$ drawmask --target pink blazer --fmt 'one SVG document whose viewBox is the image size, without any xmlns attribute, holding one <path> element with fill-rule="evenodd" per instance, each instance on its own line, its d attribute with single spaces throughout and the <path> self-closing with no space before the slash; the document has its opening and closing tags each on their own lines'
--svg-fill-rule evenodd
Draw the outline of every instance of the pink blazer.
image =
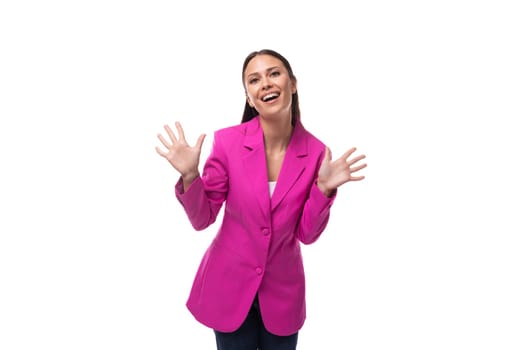
<svg viewBox="0 0 525 350">
<path fill-rule="evenodd" d="M 273 194 L 270 198 L 262 130 L 258 116 L 246 123 L 216 131 L 210 155 L 203 168 L 201 177 L 195 179 L 185 193 L 180 178 L 175 187 L 175 193 L 195 230 L 202 230 L 214 223 L 221 207 L 225 203 L 223 220 L 214 239 L 205 253 L 198 268 L 186 306 L 197 320 L 208 327 L 224 332 L 233 332 L 243 323 L 257 293 L 262 317 L 266 329 L 275 335 L 289 335 L 298 331 L 304 323 L 306 317 L 305 294 L 305 279 L 300 244 L 310 244 L 317 240 L 327 225 L 330 209 L 336 195 L 328 198 L 322 194 L 316 185 L 316 177 L 325 152 L 325 145 L 311 134 L 299 122 L 294 129 Z"/>
</svg>

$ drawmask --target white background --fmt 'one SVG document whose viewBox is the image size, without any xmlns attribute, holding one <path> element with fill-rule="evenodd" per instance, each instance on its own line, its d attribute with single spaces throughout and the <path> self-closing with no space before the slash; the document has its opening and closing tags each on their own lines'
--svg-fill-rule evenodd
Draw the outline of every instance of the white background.
<svg viewBox="0 0 525 350">
<path fill-rule="evenodd" d="M 303 124 L 332 148 L 335 157 L 353 145 L 367 155 L 366 181 L 342 186 L 326 231 L 318 242 L 303 249 L 307 274 L 308 319 L 300 333 L 298 349 L 506 349 L 525 349 L 524 137 L 525 57 L 525 14 L 516 1 L 375 1 L 345 2 L 125 1 L 3 1 L 0 6 L 0 349 L 214 349 L 213 332 L 196 322 L 184 306 L 197 265 L 217 226 L 194 233 L 172 191 L 178 174 L 154 150 L 163 125 L 180 119 L 192 144 L 200 133 L 207 133 L 202 160 L 208 155 L 214 129 L 239 123 L 244 103 L 240 66 L 248 52 L 264 48 L 276 49 L 289 59 L 298 77 Z"/>
</svg>

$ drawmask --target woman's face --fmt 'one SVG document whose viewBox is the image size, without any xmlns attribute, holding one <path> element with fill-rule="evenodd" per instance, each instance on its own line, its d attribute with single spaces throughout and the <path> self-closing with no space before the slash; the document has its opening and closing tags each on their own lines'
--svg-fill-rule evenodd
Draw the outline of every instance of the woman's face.
<svg viewBox="0 0 525 350">
<path fill-rule="evenodd" d="M 292 96 L 296 91 L 296 82 L 292 80 L 282 62 L 277 58 L 270 55 L 257 55 L 247 64 L 244 74 L 244 84 L 246 92 L 247 101 L 251 107 L 255 108 L 261 116 L 266 117 L 286 115 L 291 118 L 291 110 Z"/>
</svg>

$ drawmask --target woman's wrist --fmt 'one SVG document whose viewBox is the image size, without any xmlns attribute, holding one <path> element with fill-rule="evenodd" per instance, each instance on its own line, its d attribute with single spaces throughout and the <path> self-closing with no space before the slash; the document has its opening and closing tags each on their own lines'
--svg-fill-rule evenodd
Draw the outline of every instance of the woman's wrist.
<svg viewBox="0 0 525 350">
<path fill-rule="evenodd" d="M 187 189 L 192 182 L 198 177 L 199 177 L 199 172 L 197 171 L 193 171 L 195 172 L 184 173 L 186 174 L 181 174 L 182 182 L 183 180 L 184 189 Z"/>
<path fill-rule="evenodd" d="M 327 197 L 331 197 L 333 195 L 334 189 L 329 188 L 323 183 L 318 181 L 317 184 L 318 189 Z"/>
</svg>

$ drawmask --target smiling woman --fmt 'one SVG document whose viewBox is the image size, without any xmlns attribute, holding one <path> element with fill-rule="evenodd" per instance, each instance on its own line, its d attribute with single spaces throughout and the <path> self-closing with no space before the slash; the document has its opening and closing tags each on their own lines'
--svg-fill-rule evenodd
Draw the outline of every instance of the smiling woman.
<svg viewBox="0 0 525 350">
<path fill-rule="evenodd" d="M 205 134 L 200 135 L 194 147 L 187 143 L 181 123 L 176 122 L 177 136 L 167 124 L 164 128 L 169 140 L 159 133 L 158 137 L 164 147 L 155 148 L 181 175 L 175 186 L 176 197 L 182 205 L 195 230 L 202 230 L 214 223 L 223 204 L 226 208 L 223 219 L 215 238 L 206 251 L 198 268 L 186 306 L 198 321 L 214 330 L 218 349 L 240 350 L 257 349 L 296 349 L 298 334 L 306 319 L 305 280 L 300 244 L 311 244 L 317 240 L 326 227 L 337 192 L 337 188 L 345 183 L 365 179 L 353 174 L 366 167 L 363 155 L 354 156 L 356 149 L 352 147 L 336 160 L 332 160 L 330 149 L 301 124 L 296 80 L 288 60 L 273 50 L 262 50 L 250 53 L 245 60 L 242 73 L 246 99 L 245 109 L 241 124 L 215 131 L 212 149 L 200 175 L 199 161 Z"/>
<path fill-rule="evenodd" d="M 260 85 L 269 81 L 276 84 L 276 89 L 265 93 L 263 102 L 275 99 L 279 97 L 284 83 L 288 85 L 284 92 L 291 90 L 291 111 L 292 125 L 295 125 L 296 120 L 300 119 L 300 113 L 298 96 L 297 91 L 297 80 L 288 61 L 280 54 L 272 50 L 262 50 L 253 52 L 245 59 L 242 73 L 243 85 L 244 85 L 247 98 L 242 122 L 245 122 L 260 114 L 254 102 L 253 93 L 260 89 Z M 258 56 L 258 60 L 253 59 Z"/>
</svg>

